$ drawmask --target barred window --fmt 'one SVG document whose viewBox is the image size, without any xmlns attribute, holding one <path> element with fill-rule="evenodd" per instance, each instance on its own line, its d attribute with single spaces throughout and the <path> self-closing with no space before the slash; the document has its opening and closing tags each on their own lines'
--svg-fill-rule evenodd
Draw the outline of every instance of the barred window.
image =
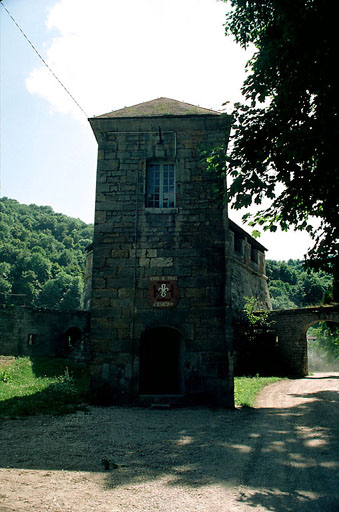
<svg viewBox="0 0 339 512">
<path fill-rule="evenodd" d="M 146 207 L 159 208 L 171 208 L 175 207 L 175 169 L 174 164 L 168 163 L 151 163 L 147 165 L 146 188 Z"/>
</svg>

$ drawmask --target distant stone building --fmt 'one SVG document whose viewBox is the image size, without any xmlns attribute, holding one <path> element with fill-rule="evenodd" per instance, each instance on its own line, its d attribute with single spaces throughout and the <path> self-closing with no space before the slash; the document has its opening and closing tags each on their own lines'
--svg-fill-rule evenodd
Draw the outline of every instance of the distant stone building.
<svg viewBox="0 0 339 512">
<path fill-rule="evenodd" d="M 89 119 L 98 143 L 98 158 L 94 238 L 87 270 L 87 297 L 85 301 L 91 312 L 91 374 L 93 390 L 109 401 L 119 403 L 135 401 L 140 403 L 161 400 L 187 403 L 208 402 L 231 407 L 233 403 L 232 340 L 232 310 L 243 307 L 244 297 L 254 295 L 270 308 L 265 273 L 264 248 L 228 218 L 227 208 L 215 200 L 215 187 L 226 187 L 221 178 L 206 171 L 201 156 L 201 150 L 227 142 L 230 129 L 230 118 L 214 111 L 165 98 L 161 98 Z"/>
</svg>

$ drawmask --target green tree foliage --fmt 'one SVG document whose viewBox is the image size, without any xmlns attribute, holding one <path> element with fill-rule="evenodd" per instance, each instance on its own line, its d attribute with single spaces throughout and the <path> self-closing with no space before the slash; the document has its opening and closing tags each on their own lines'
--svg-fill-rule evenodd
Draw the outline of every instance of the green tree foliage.
<svg viewBox="0 0 339 512">
<path fill-rule="evenodd" d="M 325 355 L 325 362 L 329 363 L 333 361 L 339 361 L 339 328 L 338 324 L 330 323 L 331 322 L 326 323 L 322 322 L 311 327 L 308 331 L 309 340 L 308 343 L 308 348 L 323 359 Z"/>
<path fill-rule="evenodd" d="M 279 374 L 279 361 L 273 325 L 269 318 L 269 312 L 265 310 L 255 297 L 245 297 L 246 301 L 243 310 L 233 317 L 234 337 L 234 369 L 235 375 L 255 375 L 259 373 L 261 375 L 275 375 Z"/>
<path fill-rule="evenodd" d="M 54 309 L 56 308 L 63 311 L 80 309 L 80 300 L 83 288 L 83 283 L 80 276 L 74 276 L 63 273 L 61 273 L 54 279 L 50 279 L 44 284 L 36 301 L 36 305 L 43 308 Z M 58 302 L 56 306 L 55 302 L 56 297 L 58 298 Z"/>
<path fill-rule="evenodd" d="M 1 198 L 0 206 L 0 304 L 23 304 L 31 306 L 61 310 L 72 310 L 80 308 L 80 301 L 83 285 L 83 278 L 85 265 L 85 249 L 92 242 L 93 226 L 87 225 L 79 219 L 75 219 L 56 213 L 48 206 L 24 205 L 12 199 Z"/>
<path fill-rule="evenodd" d="M 335 69 L 337 57 L 337 32 L 336 27 L 339 11 L 339 3 L 322 0 L 224 0 L 232 7 L 226 18 L 226 34 L 232 36 L 244 49 L 251 43 L 257 50 L 248 64 L 248 75 L 242 90 L 246 103 L 236 105 L 234 113 L 234 128 L 229 159 L 228 173 L 233 179 L 228 192 L 234 207 L 238 209 L 252 205 L 261 205 L 264 199 L 270 199 L 270 206 L 252 215 L 244 215 L 251 225 L 260 225 L 265 230 L 275 231 L 279 225 L 285 231 L 291 226 L 298 230 L 307 230 L 314 239 L 314 245 L 308 254 L 309 264 L 316 269 L 323 269 L 336 275 L 335 296 L 338 297 L 339 247 L 339 226 L 338 222 L 339 200 L 338 188 L 339 180 L 337 144 L 339 133 L 339 104 L 338 100 L 339 76 Z"/>
<path fill-rule="evenodd" d="M 301 307 L 314 306 L 327 302 L 326 298 L 331 287 L 332 281 L 332 276 L 323 271 L 318 271 L 306 272 L 303 267 L 303 262 L 296 260 L 289 260 L 289 262 L 269 260 L 266 263 L 266 271 L 268 279 L 268 285 L 273 309 L 288 309 Z"/>
</svg>

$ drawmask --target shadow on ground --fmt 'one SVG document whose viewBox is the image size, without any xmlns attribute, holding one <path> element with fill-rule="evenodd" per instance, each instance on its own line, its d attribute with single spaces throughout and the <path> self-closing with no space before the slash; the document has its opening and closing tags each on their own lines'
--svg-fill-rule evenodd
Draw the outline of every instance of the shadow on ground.
<svg viewBox="0 0 339 512">
<path fill-rule="evenodd" d="M 89 412 L 54 418 L 45 416 L 1 422 L 0 467 L 9 468 L 103 472 L 104 484 L 107 489 L 140 483 L 166 477 L 168 486 L 195 487 L 217 485 L 236 489 L 238 502 L 254 508 L 261 506 L 265 510 L 276 512 L 308 512 L 312 510 L 327 512 L 339 512 L 339 422 L 338 391 L 322 391 L 299 396 L 306 399 L 297 407 L 283 408 L 228 410 L 212 410 L 205 408 L 162 410 L 122 407 L 101 408 L 92 407 Z"/>
</svg>

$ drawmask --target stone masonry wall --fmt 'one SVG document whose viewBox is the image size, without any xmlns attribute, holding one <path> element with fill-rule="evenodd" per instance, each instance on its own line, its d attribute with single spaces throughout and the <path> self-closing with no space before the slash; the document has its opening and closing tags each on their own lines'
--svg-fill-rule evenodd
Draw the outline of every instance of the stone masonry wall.
<svg viewBox="0 0 339 512">
<path fill-rule="evenodd" d="M 83 360 L 88 355 L 88 343 L 86 340 L 89 328 L 89 313 L 77 311 L 73 312 L 60 312 L 48 310 L 35 310 L 27 307 L 5 306 L 0 306 L 0 355 L 27 356 L 38 356 L 61 357 L 68 355 L 77 359 Z M 65 335 L 72 327 L 82 334 L 82 344 L 87 346 L 78 347 L 71 355 L 65 345 L 67 342 Z"/>
<path fill-rule="evenodd" d="M 277 345 L 280 356 L 280 365 L 284 374 L 302 377 L 308 374 L 307 347 L 306 333 L 308 329 L 312 324 L 323 321 L 327 321 L 339 323 L 339 306 L 327 306 L 323 307 L 318 307 L 278 311 L 271 311 L 270 318 L 274 323 L 274 328 L 277 339 Z"/>
<path fill-rule="evenodd" d="M 257 306 L 262 309 L 271 310 L 272 307 L 267 284 L 267 280 L 265 266 L 265 249 L 243 230 L 232 223 L 230 227 L 230 242 L 229 263 L 231 270 L 231 277 L 230 281 L 231 291 L 231 308 L 235 313 L 243 308 L 247 298 L 254 297 L 257 299 Z"/>
<path fill-rule="evenodd" d="M 217 207 L 211 186 L 218 178 L 205 174 L 200 159 L 200 151 L 205 145 L 213 146 L 224 142 L 226 134 L 223 120 L 218 116 L 187 117 L 183 118 L 164 117 L 153 119 L 92 119 L 91 123 L 99 143 L 97 180 L 91 312 L 92 380 L 94 387 L 107 386 L 116 400 L 127 400 L 138 395 L 140 336 L 145 330 L 157 326 L 168 326 L 179 330 L 184 341 L 184 369 L 185 395 L 218 395 L 220 402 L 232 404 L 232 379 L 225 336 L 225 281 L 227 273 L 225 267 L 225 233 L 227 218 L 223 208 Z M 145 208 L 145 190 L 147 161 L 159 161 L 174 162 L 176 170 L 176 208 L 163 209 Z M 180 297 L 177 306 L 165 309 L 149 306 L 148 292 L 151 277 L 176 278 Z"/>
</svg>

